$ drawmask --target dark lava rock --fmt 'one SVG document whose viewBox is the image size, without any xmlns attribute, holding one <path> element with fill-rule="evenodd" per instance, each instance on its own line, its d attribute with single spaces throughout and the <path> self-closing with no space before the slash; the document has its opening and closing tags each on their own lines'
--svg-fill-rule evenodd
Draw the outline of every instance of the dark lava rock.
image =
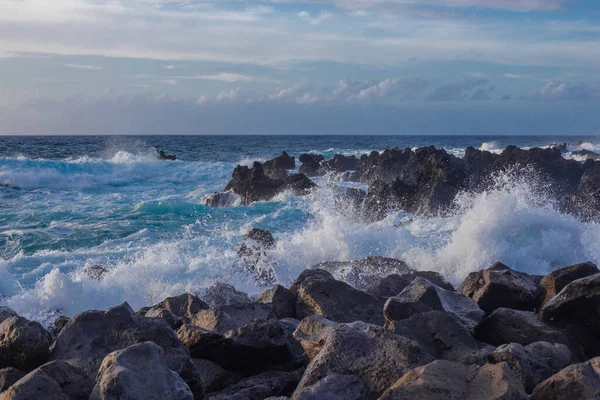
<svg viewBox="0 0 600 400">
<path fill-rule="evenodd" d="M 201 359 L 194 359 L 193 361 L 198 371 L 204 395 L 222 390 L 239 382 L 243 377 L 241 374 L 226 370 L 212 361 Z"/>
<path fill-rule="evenodd" d="M 599 273 L 600 273 L 596 265 L 590 262 L 587 262 L 558 269 L 543 277 L 539 283 L 542 301 L 541 304 L 542 306 L 563 289 L 568 284 L 578 279 Z"/>
<path fill-rule="evenodd" d="M 208 287 L 203 294 L 203 298 L 210 307 L 216 308 L 227 306 L 240 306 L 252 303 L 247 293 L 239 291 L 229 284 L 221 281 L 217 281 Z M 197 314 L 201 309 L 192 314 Z M 202 309 L 208 309 L 209 307 L 203 307 Z"/>
<path fill-rule="evenodd" d="M 290 318 L 296 318 L 296 295 L 290 290 L 280 285 L 276 285 L 276 286 L 262 293 L 257 299 L 258 303 L 270 304 L 275 314 L 279 319 Z"/>
<path fill-rule="evenodd" d="M 91 278 L 99 281 L 103 279 L 104 277 L 109 271 L 108 269 L 100 265 L 93 265 L 84 269 L 84 273 L 86 273 Z"/>
<path fill-rule="evenodd" d="M 52 343 L 52 335 L 37 322 L 31 321 L 19 316 L 15 316 L 4 320 L 0 325 L 0 368 L 14 367 L 27 372 L 41 365 L 46 362 L 50 354 L 49 348 Z"/>
<path fill-rule="evenodd" d="M 239 328 L 249 323 L 254 320 L 260 320 L 277 319 L 270 304 L 250 303 L 247 304 L 223 306 L 213 309 L 203 310 L 199 312 L 192 318 L 191 323 L 196 326 L 209 330 L 223 334 L 233 329 Z"/>
<path fill-rule="evenodd" d="M 530 398 L 532 400 L 597 400 L 600 392 L 600 356 L 584 363 L 571 365 L 562 370 L 541 383 L 536 387 Z"/>
<path fill-rule="evenodd" d="M 443 278 L 439 273 L 431 271 L 413 271 L 402 275 L 393 274 L 378 280 L 371 285 L 367 290 L 367 292 L 378 296 L 387 298 L 399 295 L 416 277 L 421 277 L 446 290 L 455 291 L 454 287 Z"/>
<path fill-rule="evenodd" d="M 302 164 L 299 169 L 299 172 L 308 176 L 315 176 L 324 175 L 325 171 L 321 164 L 324 160 L 323 156 L 319 154 L 302 154 L 299 158 L 299 160 Z"/>
<path fill-rule="evenodd" d="M 211 393 L 204 397 L 204 400 L 260 400 L 278 396 L 290 396 L 296 387 L 302 376 L 302 369 L 290 372 L 282 371 L 269 371 L 244 379 L 236 384 L 216 393 Z"/>
<path fill-rule="evenodd" d="M 277 194 L 280 187 L 283 183 L 283 180 L 277 179 L 273 179 L 266 175 L 260 162 L 254 162 L 252 169 L 245 166 L 238 166 L 233 170 L 232 178 L 225 188 L 225 191 L 231 190 L 240 197 L 242 205 L 248 205 L 254 202 L 269 200 Z"/>
<path fill-rule="evenodd" d="M 161 149 L 158 153 L 157 158 L 164 161 L 164 160 L 175 161 L 176 159 L 176 155 L 168 155 L 162 150 Z"/>
<path fill-rule="evenodd" d="M 320 380 L 314 385 L 295 391 L 290 400 L 336 400 L 340 399 L 349 400 L 363 400 L 369 397 L 370 393 L 369 389 L 359 377 L 351 375 L 342 375 L 333 373 Z"/>
<path fill-rule="evenodd" d="M 291 175 L 286 178 L 278 189 L 278 193 L 287 191 L 291 191 L 294 195 L 299 196 L 304 196 L 309 194 L 318 186 L 313 182 L 304 174 L 300 173 Z"/>
<path fill-rule="evenodd" d="M 0 369 L 0 393 L 5 391 L 16 382 L 26 375 L 25 373 L 15 368 L 10 367 L 6 368 Z"/>
<path fill-rule="evenodd" d="M 70 320 L 70 318 L 65 316 L 60 316 L 55 320 L 53 325 L 49 328 L 49 332 L 51 333 L 53 337 L 57 337 L 60 332 L 64 327 Z"/>
</svg>

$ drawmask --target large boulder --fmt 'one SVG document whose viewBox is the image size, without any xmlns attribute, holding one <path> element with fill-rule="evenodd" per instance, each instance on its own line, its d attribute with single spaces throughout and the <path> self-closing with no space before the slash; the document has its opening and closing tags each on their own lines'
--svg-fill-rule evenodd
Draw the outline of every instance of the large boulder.
<svg viewBox="0 0 600 400">
<path fill-rule="evenodd" d="M 461 324 L 471 331 L 477 326 L 485 314 L 471 298 L 465 296 L 459 293 L 443 289 L 427 280 L 418 277 L 397 296 L 389 298 L 386 302 L 384 308 L 384 315 L 387 323 L 389 324 L 393 321 L 399 321 L 410 317 L 415 314 L 434 310 L 447 312 L 455 316 Z"/>
<path fill-rule="evenodd" d="M 515 343 L 499 346 L 489 357 L 490 362 L 495 363 L 506 362 L 513 371 L 515 375 L 522 383 L 528 393 L 531 393 L 538 384 L 561 370 L 569 365 L 571 360 L 572 355 L 567 346 L 560 344 L 555 344 L 547 342 L 536 342 L 525 346 Z"/>
<path fill-rule="evenodd" d="M 198 371 L 202 389 L 204 395 L 222 390 L 239 382 L 243 377 L 241 374 L 227 370 L 215 363 L 211 361 L 203 359 L 192 359 Z"/>
<path fill-rule="evenodd" d="M 191 324 L 205 329 L 223 334 L 231 330 L 244 326 L 254 320 L 266 320 L 276 318 L 271 305 L 259 303 L 249 303 L 251 304 L 222 306 L 214 309 L 202 310 L 195 315 L 191 320 Z"/>
<path fill-rule="evenodd" d="M 299 169 L 299 172 L 309 177 L 314 176 L 323 175 L 325 172 L 325 168 L 321 165 L 324 161 L 324 157 L 319 154 L 302 154 L 299 158 L 299 160 L 302 164 Z"/>
<path fill-rule="evenodd" d="M 284 150 L 281 155 L 263 163 L 263 167 L 265 171 L 276 170 L 293 170 L 296 166 L 295 162 L 295 158 L 288 155 Z"/>
<path fill-rule="evenodd" d="M 319 315 L 337 322 L 345 322 L 362 321 L 382 325 L 384 321 L 382 312 L 383 300 L 373 295 L 356 289 L 344 282 L 338 281 L 322 273 L 320 276 L 314 275 L 308 277 L 292 287 L 297 296 L 296 313 L 298 320 L 310 315 Z"/>
<path fill-rule="evenodd" d="M 186 323 L 198 312 L 209 308 L 210 306 L 196 296 L 188 293 L 185 293 L 178 296 L 170 297 L 167 298 L 153 307 L 168 310 L 172 315 Z"/>
<path fill-rule="evenodd" d="M 8 390 L 0 395 L 0 400 L 31 400 L 35 399 L 56 400 L 81 400 L 88 399 L 94 385 L 93 381 L 82 372 L 67 363 L 60 361 L 54 361 L 49 363 L 45 364 L 26 375 L 13 384 Z"/>
<path fill-rule="evenodd" d="M 543 321 L 550 321 L 555 324 L 567 327 L 568 331 L 577 343 L 580 351 L 588 358 L 600 355 L 600 273 L 570 282 L 562 291 L 547 302 L 540 311 L 540 316 Z"/>
<path fill-rule="evenodd" d="M 356 156 L 352 155 L 348 156 L 341 154 L 336 154 L 330 159 L 326 161 L 322 162 L 322 166 L 326 171 L 341 172 L 350 171 L 354 171 L 359 168 L 360 160 Z"/>
<path fill-rule="evenodd" d="M 128 304 L 123 304 L 104 311 L 87 311 L 77 315 L 71 319 L 58 336 L 52 348 L 51 360 L 63 360 L 78 368 L 91 378 L 95 379 L 103 359 L 110 353 L 124 349 L 135 344 L 151 341 L 163 349 L 168 367 L 178 373 L 188 384 L 193 390 L 198 381 L 197 372 L 192 362 L 188 351 L 179 340 L 176 334 L 166 322 L 160 319 L 148 318 L 135 314 Z"/>
<path fill-rule="evenodd" d="M 15 312 L 15 311 L 8 307 L 1 306 L 0 309 L 0 323 L 1 323 L 5 320 L 11 317 L 15 317 L 19 315 Z"/>
<path fill-rule="evenodd" d="M 361 378 L 351 375 L 330 374 L 311 386 L 295 391 L 290 400 L 335 400 L 339 399 L 350 400 L 362 400 L 369 398 L 370 392 L 368 388 Z"/>
<path fill-rule="evenodd" d="M 218 281 L 207 287 L 202 297 L 204 300 L 210 307 L 204 307 L 191 314 L 193 315 L 200 311 L 208 309 L 234 305 L 236 306 L 249 304 L 251 301 L 248 294 L 237 290 L 231 285 L 224 282 Z"/>
<path fill-rule="evenodd" d="M 380 279 L 371 284 L 366 291 L 377 296 L 387 298 L 399 295 L 417 276 L 428 280 L 434 284 L 446 290 L 455 291 L 454 287 L 443 278 L 439 273 L 432 271 L 413 271 L 401 275 L 397 274 L 393 274 Z"/>
<path fill-rule="evenodd" d="M 302 320 L 296 329 L 293 334 L 295 339 L 299 341 L 309 359 L 312 359 L 317 356 L 323 346 L 329 335 L 329 334 L 340 324 L 320 316 L 315 315 L 306 317 Z"/>
<path fill-rule="evenodd" d="M 524 400 L 529 399 L 521 384 L 511 371 L 507 364 L 503 363 L 494 365 L 488 364 L 481 366 L 468 366 L 454 362 L 438 360 L 432 363 L 412 370 L 403 376 L 395 383 L 381 396 L 379 400 Z"/>
<path fill-rule="evenodd" d="M 54 338 L 57 337 L 60 332 L 66 325 L 70 320 L 70 318 L 65 316 L 59 316 L 49 328 L 49 332 L 51 333 Z"/>
<path fill-rule="evenodd" d="M 328 335 L 320 351 L 309 364 L 297 390 L 301 391 L 308 387 L 312 386 L 325 377 L 332 374 L 360 376 L 369 389 L 370 396 L 379 395 L 401 376 L 412 368 L 429 363 L 434 360 L 415 341 L 395 334 L 381 327 L 356 323 L 354 324 L 339 324 Z"/>
<path fill-rule="evenodd" d="M 566 285 L 578 279 L 600 273 L 596 265 L 590 262 L 588 262 L 557 269 L 544 277 L 540 281 L 541 306 L 548 302 L 551 298 L 558 294 Z"/>
<path fill-rule="evenodd" d="M 283 184 L 283 180 L 279 179 L 273 179 L 265 174 L 262 164 L 258 162 L 254 162 L 252 168 L 245 166 L 238 166 L 233 170 L 232 178 L 226 186 L 225 191 L 231 190 L 240 197 L 240 200 L 243 205 L 248 205 L 257 201 L 263 201 L 272 199 L 278 192 L 279 187 Z"/>
<path fill-rule="evenodd" d="M 491 313 L 496 309 L 502 307 L 520 310 L 533 311 L 537 305 L 538 287 L 534 281 L 529 275 L 515 271 L 500 262 L 496 262 L 493 266 L 488 269 L 476 272 L 470 273 L 460 287 L 460 292 L 467 296 L 472 297 L 482 310 L 487 313 Z"/>
<path fill-rule="evenodd" d="M 282 371 L 270 371 L 244 379 L 236 384 L 216 393 L 211 393 L 204 397 L 204 400 L 260 400 L 278 396 L 290 396 L 299 382 L 302 375 L 302 369 L 290 372 Z"/>
<path fill-rule="evenodd" d="M 286 178 L 278 189 L 278 194 L 287 191 L 291 191 L 294 195 L 299 196 L 304 196 L 309 194 L 318 186 L 313 182 L 305 175 L 300 173 L 291 175 Z"/>
<path fill-rule="evenodd" d="M 580 216 L 587 220 L 598 220 L 600 217 L 600 162 L 589 160 L 584 165 L 584 172 L 578 185 L 574 202 L 578 209 Z"/>
<path fill-rule="evenodd" d="M 600 356 L 583 363 L 569 366 L 542 382 L 536 387 L 530 398 L 532 400 L 585 400 L 598 399 L 600 392 Z"/>
<path fill-rule="evenodd" d="M 569 339 L 565 333 L 541 321 L 535 313 L 531 312 L 514 310 L 506 308 L 498 308 L 490 315 L 483 320 L 475 330 L 475 338 L 483 342 L 497 346 L 510 343 L 518 343 L 522 345 L 528 345 L 535 342 L 544 341 L 555 343 L 569 344 Z"/>
<path fill-rule="evenodd" d="M 440 311 L 430 311 L 416 314 L 407 319 L 392 322 L 391 330 L 397 334 L 415 340 L 431 355 L 435 358 L 459 362 L 463 364 L 481 364 L 494 349 L 493 347 L 478 341 L 473 338 L 469 330 L 464 327 L 453 315 Z"/>
<path fill-rule="evenodd" d="M 50 347 L 52 343 L 52 335 L 37 322 L 30 321 L 22 317 L 14 316 L 4 320 L 0 325 L 0 368 L 13 367 L 26 371 L 30 371 L 46 362 L 50 354 Z"/>
<path fill-rule="evenodd" d="M 11 386 L 23 377 L 25 376 L 25 373 L 15 368 L 9 367 L 7 368 L 0 369 L 0 393 L 4 392 Z"/>
<path fill-rule="evenodd" d="M 105 357 L 100 367 L 96 383 L 89 400 L 117 400 L 121 399 L 138 400 L 160 399 L 169 400 L 193 400 L 193 394 L 188 386 L 177 373 L 169 369 L 162 348 L 152 342 L 146 342 L 131 346 L 125 349 L 112 352 Z"/>
<path fill-rule="evenodd" d="M 290 318 L 296 318 L 296 295 L 290 290 L 280 285 L 276 285 L 276 286 L 262 293 L 257 299 L 258 303 L 270 304 L 275 314 L 279 319 Z"/>
</svg>

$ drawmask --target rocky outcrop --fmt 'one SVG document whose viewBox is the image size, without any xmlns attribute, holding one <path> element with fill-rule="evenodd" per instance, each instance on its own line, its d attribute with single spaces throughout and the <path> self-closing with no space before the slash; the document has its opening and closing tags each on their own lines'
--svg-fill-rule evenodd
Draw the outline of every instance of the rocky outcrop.
<svg viewBox="0 0 600 400">
<path fill-rule="evenodd" d="M 600 273 L 596 265 L 590 262 L 583 263 L 557 269 L 542 278 L 539 285 L 540 287 L 541 306 L 548 302 L 551 298 L 558 294 L 566 285 L 578 279 Z"/>
<path fill-rule="evenodd" d="M 57 337 L 60 332 L 64 327 L 70 320 L 70 318 L 65 316 L 61 316 L 57 318 L 49 329 L 49 331 L 54 338 Z"/>
<path fill-rule="evenodd" d="M 193 394 L 188 386 L 177 373 L 169 369 L 162 348 L 151 342 L 146 342 L 131 346 L 125 349 L 112 352 L 105 357 L 101 364 L 95 386 L 89 400 L 116 400 L 120 399 L 137 400 L 157 399 L 172 400 L 193 400 Z"/>
<path fill-rule="evenodd" d="M 575 207 L 580 217 L 587 220 L 594 220 L 598 221 L 600 218 L 600 161 L 596 161 L 588 160 L 584 165 L 584 172 L 579 181 L 575 195 L 574 201 Z"/>
<path fill-rule="evenodd" d="M 157 159 L 163 161 L 173 161 L 177 160 L 176 155 L 168 155 L 162 150 L 160 150 L 157 155 Z"/>
<path fill-rule="evenodd" d="M 567 367 L 541 383 L 536 387 L 530 398 L 532 400 L 580 400 L 597 399 L 600 392 L 600 356 L 582 364 L 575 364 Z"/>
<path fill-rule="evenodd" d="M 393 274 L 380 279 L 371 284 L 366 291 L 377 296 L 387 298 L 399 295 L 416 277 L 421 277 L 446 290 L 455 291 L 454 287 L 449 283 L 438 273 L 431 271 L 413 271 L 401 275 L 397 274 Z"/>
<path fill-rule="evenodd" d="M 263 285 L 271 285 L 275 279 L 275 272 L 274 267 L 277 265 L 269 259 L 269 252 L 275 248 L 276 242 L 270 231 L 254 228 L 244 236 L 244 242 L 239 245 L 236 250 L 238 256 L 244 264 L 244 269 L 259 283 Z"/>
<path fill-rule="evenodd" d="M 414 369 L 402 377 L 395 383 L 381 396 L 379 400 L 478 400 L 482 399 L 515 400 L 524 400 L 529 399 L 524 389 L 507 364 L 503 363 L 494 365 L 488 364 L 481 366 L 468 366 L 448 361 L 439 360 L 427 365 Z"/>
<path fill-rule="evenodd" d="M 279 187 L 283 184 L 283 180 L 279 179 L 273 179 L 266 175 L 263 169 L 262 164 L 258 162 L 254 162 L 252 168 L 245 166 L 237 166 L 234 170 L 231 179 L 225 188 L 225 192 L 231 190 L 240 197 L 241 205 L 248 205 L 254 202 L 269 200 L 275 196 L 278 192 Z"/>
<path fill-rule="evenodd" d="M 483 310 L 487 313 L 492 313 L 495 309 L 503 307 L 520 310 L 532 311 L 537 307 L 538 287 L 529 275 L 515 271 L 500 262 L 496 262 L 493 266 L 488 269 L 469 274 L 459 289 L 461 293 L 472 298 L 479 306 Z"/>
<path fill-rule="evenodd" d="M 45 364 L 26 375 L 13 384 L 8 390 L 0 395 L 0 400 L 20 400 L 49 399 L 79 400 L 88 399 L 94 385 L 93 381 L 82 372 L 65 362 L 59 361 L 55 361 Z"/>
<path fill-rule="evenodd" d="M 297 339 L 311 361 L 319 353 L 329 335 L 329 334 L 340 324 L 320 316 L 313 315 L 305 318 L 300 322 L 293 334 L 295 339 Z"/>
<path fill-rule="evenodd" d="M 52 342 L 52 335 L 37 322 L 30 321 L 19 316 L 14 316 L 4 320 L 0 325 L 0 368 L 14 367 L 27 372 L 41 365 L 46 362 L 50 354 L 50 346 Z"/>
<path fill-rule="evenodd" d="M 231 190 L 223 192 L 216 192 L 206 196 L 203 200 L 202 203 L 207 206 L 215 208 L 228 207 L 234 205 L 240 198 Z"/>
<path fill-rule="evenodd" d="M 299 160 L 302 164 L 299 169 L 299 172 L 309 177 L 314 176 L 322 175 L 325 173 L 325 169 L 321 165 L 324 161 L 324 157 L 319 154 L 302 154 L 299 158 Z"/>
<path fill-rule="evenodd" d="M 485 314 L 471 298 L 455 292 L 443 289 L 427 280 L 422 278 L 417 278 L 397 296 L 389 298 L 386 302 L 384 308 L 384 313 L 385 319 L 388 324 L 408 318 L 415 314 L 430 311 L 444 311 L 456 317 L 459 322 L 471 332 L 477 326 Z"/>
<path fill-rule="evenodd" d="M 295 169 L 295 158 L 290 156 L 284 151 L 281 155 L 273 159 L 267 161 L 262 164 L 265 174 L 271 178 L 276 179 L 285 180 L 288 175 L 287 170 L 291 170 Z"/>
</svg>

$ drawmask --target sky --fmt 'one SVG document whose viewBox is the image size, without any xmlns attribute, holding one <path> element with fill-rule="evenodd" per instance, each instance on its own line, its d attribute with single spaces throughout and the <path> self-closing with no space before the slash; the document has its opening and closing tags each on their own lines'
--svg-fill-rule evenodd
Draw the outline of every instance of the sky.
<svg viewBox="0 0 600 400">
<path fill-rule="evenodd" d="M 600 0 L 218 0 L 0 0 L 0 134 L 499 134 L 600 134 Z"/>
</svg>

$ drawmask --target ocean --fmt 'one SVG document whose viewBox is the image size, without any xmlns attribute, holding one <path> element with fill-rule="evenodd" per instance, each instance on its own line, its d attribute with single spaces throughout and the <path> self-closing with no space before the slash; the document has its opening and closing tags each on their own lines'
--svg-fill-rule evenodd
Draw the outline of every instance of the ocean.
<svg viewBox="0 0 600 400">
<path fill-rule="evenodd" d="M 269 257 L 278 282 L 288 285 L 304 268 L 322 261 L 359 259 L 373 254 L 403 259 L 414 269 L 439 271 L 453 284 L 459 284 L 469 272 L 489 266 L 497 259 L 518 270 L 540 275 L 559 267 L 585 261 L 600 263 L 600 225 L 560 213 L 550 200 L 538 194 L 529 178 L 512 175 L 499 176 L 493 188 L 480 194 L 464 193 L 457 197 L 457 210 L 452 216 L 424 218 L 398 211 L 371 225 L 336 207 L 326 177 L 315 179 L 320 189 L 305 198 L 285 193 L 268 202 L 214 209 L 201 204 L 204 197 L 225 187 L 235 165 L 267 160 L 285 151 L 296 157 L 305 152 L 318 152 L 330 157 L 337 153 L 358 155 L 387 147 L 417 147 L 433 145 L 461 157 L 467 145 L 499 153 L 509 143 L 525 148 L 567 142 L 570 150 L 581 149 L 600 151 L 600 137 L 502 136 L 57 136 L 49 137 L 0 137 L 0 305 L 8 305 L 27 318 L 45 321 L 59 314 L 70 316 L 87 309 L 103 309 L 127 301 L 135 309 L 161 301 L 167 296 L 200 291 L 219 279 L 253 295 L 265 289 L 239 265 L 236 249 L 245 234 L 254 227 L 271 230 L 278 244 Z M 101 282 L 90 278 L 83 270 L 96 264 L 111 270 Z M 174 162 L 156 160 L 157 149 L 178 156 Z M 358 187 L 362 184 L 332 182 Z"/>
</svg>

